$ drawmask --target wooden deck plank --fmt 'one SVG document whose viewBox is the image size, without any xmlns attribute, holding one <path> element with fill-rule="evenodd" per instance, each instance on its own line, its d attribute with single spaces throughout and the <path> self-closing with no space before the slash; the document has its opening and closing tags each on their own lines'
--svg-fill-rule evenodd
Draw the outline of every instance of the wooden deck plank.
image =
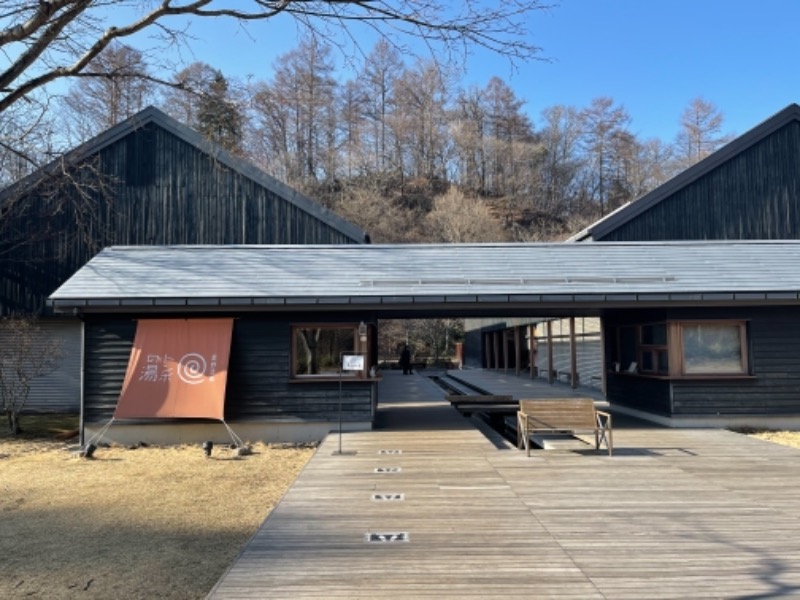
<svg viewBox="0 0 800 600">
<path fill-rule="evenodd" d="M 529 458 L 516 449 L 498 449 L 443 399 L 444 394 L 420 377 L 387 377 L 381 385 L 381 429 L 343 434 L 344 449 L 357 451 L 354 456 L 335 456 L 336 435 L 323 442 L 312 460 L 209 597 L 215 600 L 239 598 L 498 598 L 521 597 L 573 599 L 768 597 L 800 595 L 800 451 L 722 431 L 663 429 L 639 423 L 615 423 L 615 457 L 602 452 L 539 451 Z M 409 542 L 366 543 L 368 533 L 407 532 Z M 510 378 L 501 374 L 495 387 L 482 386 L 497 394 L 513 393 Z M 403 501 L 373 501 L 374 493 L 404 493 Z M 534 397 L 548 390 L 534 390 L 526 383 L 515 397 Z M 375 473 L 380 466 L 402 467 L 398 473 Z M 378 454 L 381 449 L 400 449 L 403 454 Z M 491 384 L 492 373 L 480 376 Z"/>
</svg>

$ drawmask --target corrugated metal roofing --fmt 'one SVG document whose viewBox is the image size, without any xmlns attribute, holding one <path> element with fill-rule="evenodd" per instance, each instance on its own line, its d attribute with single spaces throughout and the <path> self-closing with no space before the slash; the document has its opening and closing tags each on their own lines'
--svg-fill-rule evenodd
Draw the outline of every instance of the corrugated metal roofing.
<svg viewBox="0 0 800 600">
<path fill-rule="evenodd" d="M 786 241 L 718 241 L 582 244 L 376 245 L 306 246 L 213 246 L 113 247 L 103 250 L 50 296 L 55 308 L 65 310 L 71 307 L 166 306 L 329 305 L 378 304 L 386 306 L 413 303 L 538 302 L 674 301 L 755 302 L 762 300 L 797 301 L 800 290 L 800 242 Z"/>
</svg>

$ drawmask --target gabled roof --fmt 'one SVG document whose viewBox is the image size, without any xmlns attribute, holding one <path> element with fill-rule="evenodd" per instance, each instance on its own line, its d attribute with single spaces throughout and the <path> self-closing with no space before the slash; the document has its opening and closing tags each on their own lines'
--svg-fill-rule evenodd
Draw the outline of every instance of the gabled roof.
<svg viewBox="0 0 800 600">
<path fill-rule="evenodd" d="M 705 158 L 639 199 L 626 205 L 604 217 L 566 241 L 588 241 L 601 239 L 613 231 L 622 226 L 710 172 L 735 156 L 753 146 L 793 121 L 800 121 L 800 105 L 793 103 L 782 110 Z"/>
<path fill-rule="evenodd" d="M 57 311 L 160 310 L 343 310 L 411 311 L 431 306 L 454 310 L 494 306 L 509 316 L 522 310 L 531 317 L 542 307 L 600 307 L 643 305 L 766 303 L 800 304 L 800 242 L 774 241 L 701 241 L 693 242 L 629 242 L 593 244 L 515 244 L 259 246 L 123 246 L 104 249 L 50 296 Z"/>
<path fill-rule="evenodd" d="M 367 233 L 311 199 L 276 179 L 247 161 L 232 155 L 217 144 L 153 106 L 149 106 L 131 117 L 82 144 L 31 174 L 11 185 L 0 192 L 0 202 L 10 195 L 19 193 L 29 187 L 33 187 L 42 180 L 43 176 L 58 172 L 64 164 L 77 164 L 143 127 L 149 124 L 154 124 L 199 150 L 230 169 L 251 180 L 307 213 L 317 218 L 359 243 L 370 241 Z"/>
</svg>

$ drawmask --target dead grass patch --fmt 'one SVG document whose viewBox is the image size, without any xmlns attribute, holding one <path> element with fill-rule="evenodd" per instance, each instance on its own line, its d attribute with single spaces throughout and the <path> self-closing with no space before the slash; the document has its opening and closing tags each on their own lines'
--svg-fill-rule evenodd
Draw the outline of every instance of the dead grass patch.
<svg viewBox="0 0 800 600">
<path fill-rule="evenodd" d="M 29 438 L 16 439 L 0 438 L 0 569 L 0 597 L 95 598 L 203 598 L 286 491 L 315 451 L 312 447 L 254 444 L 252 456 L 237 457 L 234 451 L 215 447 L 211 459 L 205 457 L 200 446 L 122 448 L 99 448 L 93 460 L 82 459 L 69 452 L 65 443 L 54 439 L 52 430 L 50 439 Z"/>
<path fill-rule="evenodd" d="M 785 431 L 761 430 L 757 431 L 749 432 L 748 435 L 775 443 L 796 448 L 800 448 L 800 432 L 796 431 Z"/>
</svg>

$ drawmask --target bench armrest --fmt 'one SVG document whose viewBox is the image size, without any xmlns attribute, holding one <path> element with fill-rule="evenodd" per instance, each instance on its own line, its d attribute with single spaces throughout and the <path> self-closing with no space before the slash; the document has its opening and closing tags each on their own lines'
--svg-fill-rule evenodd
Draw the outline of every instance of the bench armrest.
<svg viewBox="0 0 800 600">
<path fill-rule="evenodd" d="M 611 429 L 612 425 L 612 415 L 606 411 L 594 410 L 597 417 L 598 426 L 599 426 L 605 429 Z"/>
</svg>

